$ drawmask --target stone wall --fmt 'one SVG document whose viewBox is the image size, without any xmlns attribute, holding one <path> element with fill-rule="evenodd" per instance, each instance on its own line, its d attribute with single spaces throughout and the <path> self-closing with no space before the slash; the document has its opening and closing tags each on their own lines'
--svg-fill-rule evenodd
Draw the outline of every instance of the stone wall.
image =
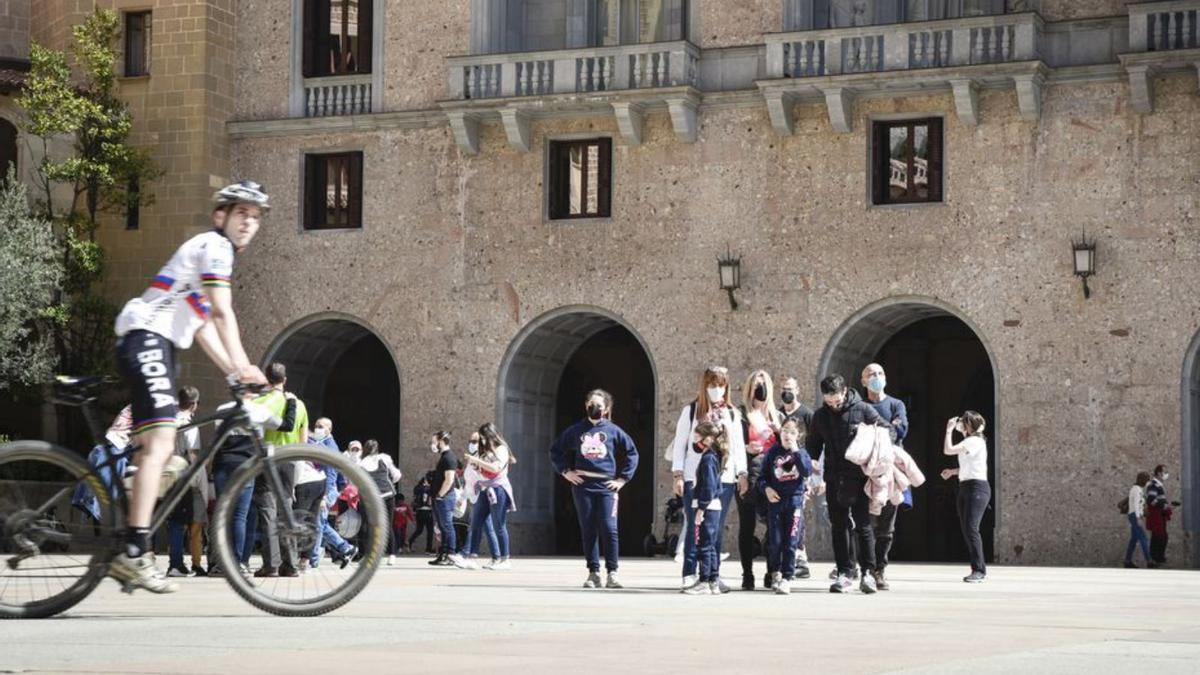
<svg viewBox="0 0 1200 675">
<path fill-rule="evenodd" d="M 1200 119 L 1194 78 L 1172 77 L 1159 82 L 1158 109 L 1147 117 L 1129 113 L 1124 82 L 1050 87 L 1039 123 L 1020 119 L 1013 92 L 984 92 L 980 127 L 959 125 L 949 96 L 859 102 L 852 134 L 834 134 L 821 106 L 801 106 L 795 137 L 775 136 L 763 107 L 702 111 L 699 142 L 687 146 L 676 141 L 665 115 L 650 115 L 641 148 L 615 143 L 613 216 L 610 222 L 567 224 L 543 222 L 543 150 L 548 135 L 579 132 L 617 135 L 609 119 L 535 123 L 532 153 L 510 151 L 499 127 L 485 127 L 480 157 L 462 157 L 445 129 L 239 140 L 232 145 L 235 169 L 275 187 L 277 208 L 238 270 L 239 310 L 256 318 L 245 324 L 252 352 L 259 353 L 289 324 L 317 310 L 346 311 L 375 327 L 401 360 L 403 448 L 420 448 L 430 430 L 447 425 L 459 431 L 495 415 L 497 371 L 514 335 L 539 315 L 566 305 L 595 305 L 617 315 L 646 342 L 658 374 L 657 447 L 643 449 L 646 470 L 655 470 L 659 504 L 667 492 L 670 472 L 661 458 L 680 408 L 693 396 L 697 371 L 710 362 L 726 363 L 739 378 L 757 366 L 816 382 L 818 360 L 835 330 L 860 308 L 893 296 L 920 296 L 950 307 L 979 329 L 997 367 L 999 470 L 997 560 L 1012 563 L 1112 564 L 1120 555 L 1128 527 L 1113 509 L 1137 469 L 1180 462 L 1178 380 L 1185 351 L 1200 322 L 1188 269 L 1200 246 L 1185 230 L 1197 217 L 1196 185 Z M 946 114 L 946 203 L 927 207 L 867 208 L 867 116 L 894 113 Z M 321 147 L 362 148 L 365 154 L 365 227 L 360 233 L 297 233 L 299 162 L 277 160 Z M 1069 242 L 1084 227 L 1099 240 L 1100 262 L 1091 300 L 1084 300 L 1071 266 Z M 744 255 L 741 309 L 733 313 L 716 286 L 714 258 L 728 243 Z M 424 469 L 425 455 L 405 451 L 400 464 L 410 477 Z M 1175 536 L 1172 557 L 1183 558 L 1183 537 Z"/>
</svg>

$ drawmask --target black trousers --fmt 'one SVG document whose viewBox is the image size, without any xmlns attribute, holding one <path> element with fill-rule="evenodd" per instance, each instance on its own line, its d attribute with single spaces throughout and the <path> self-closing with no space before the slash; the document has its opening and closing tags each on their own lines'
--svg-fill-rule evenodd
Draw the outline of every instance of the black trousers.
<svg viewBox="0 0 1200 675">
<path fill-rule="evenodd" d="M 984 480 L 967 480 L 960 483 L 957 499 L 957 506 L 960 524 L 970 559 L 972 570 L 986 574 L 986 567 L 982 539 L 979 529 L 982 518 L 990 501 L 991 493 L 989 484 Z"/>
<path fill-rule="evenodd" d="M 753 565 L 756 540 L 755 533 L 758 521 L 758 512 L 757 497 L 753 490 L 749 490 L 744 497 L 737 497 L 738 523 L 738 541 L 739 555 L 744 576 L 753 576 Z"/>
<path fill-rule="evenodd" d="M 885 569 L 889 562 L 889 554 L 893 544 L 896 519 L 898 511 L 898 506 L 887 502 L 878 516 L 871 515 L 871 523 L 875 539 L 875 568 L 881 571 Z"/>
<path fill-rule="evenodd" d="M 827 483 L 827 500 L 830 518 L 833 549 L 839 574 L 848 575 L 853 571 L 854 563 L 851 557 L 851 537 L 855 539 L 859 566 L 863 574 L 868 574 L 875 570 L 875 540 L 869 512 L 869 500 L 864 490 L 866 477 L 855 476 L 835 477 Z"/>
<path fill-rule="evenodd" d="M 429 510 L 420 510 L 416 512 L 416 521 L 417 525 L 408 543 L 410 548 L 424 531 L 426 538 L 426 543 L 425 548 L 426 552 L 432 552 L 433 548 L 433 536 L 434 532 L 433 519 L 433 513 Z"/>
</svg>

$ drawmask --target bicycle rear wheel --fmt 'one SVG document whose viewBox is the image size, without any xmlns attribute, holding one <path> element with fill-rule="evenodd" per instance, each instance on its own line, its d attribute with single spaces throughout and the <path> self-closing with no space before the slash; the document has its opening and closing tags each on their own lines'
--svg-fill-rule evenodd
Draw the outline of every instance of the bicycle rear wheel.
<svg viewBox="0 0 1200 675">
<path fill-rule="evenodd" d="M 119 528 L 121 513 L 104 487 L 77 454 L 42 441 L 18 441 L 0 445 L 0 618 L 41 618 L 61 613 L 83 600 L 104 577 L 114 549 L 115 533 Z M 73 496 L 79 486 L 86 486 L 96 497 L 94 513 L 97 519 L 72 506 Z"/>
<path fill-rule="evenodd" d="M 277 512 L 279 564 L 266 558 L 258 569 L 278 570 L 277 564 L 297 568 L 297 576 L 255 576 L 238 573 L 239 566 L 253 562 L 247 558 L 245 543 L 237 541 L 238 502 L 246 489 L 257 490 L 256 501 L 267 497 L 268 460 L 256 458 L 246 462 L 231 476 L 218 499 L 214 513 L 211 536 L 218 562 L 228 582 L 241 597 L 261 610 L 283 616 L 316 616 L 332 611 L 353 599 L 367 584 L 376 571 L 391 526 L 392 514 L 386 514 L 383 500 L 373 480 L 359 467 L 337 452 L 316 445 L 291 445 L 275 449 L 270 459 L 280 474 L 313 478 L 316 470 L 335 469 L 357 492 L 357 506 L 338 499 L 333 508 L 344 513 L 353 508 L 363 522 L 356 535 L 357 564 L 340 563 L 349 549 L 331 543 L 340 541 L 332 514 L 320 505 L 325 502 L 324 481 L 303 482 L 287 495 L 298 527 L 287 533 L 283 512 Z M 263 536 L 264 559 L 271 545 L 269 532 L 260 532 Z M 316 560 L 300 574 L 300 560 Z M 330 547 L 332 559 L 326 560 L 323 550 Z"/>
</svg>

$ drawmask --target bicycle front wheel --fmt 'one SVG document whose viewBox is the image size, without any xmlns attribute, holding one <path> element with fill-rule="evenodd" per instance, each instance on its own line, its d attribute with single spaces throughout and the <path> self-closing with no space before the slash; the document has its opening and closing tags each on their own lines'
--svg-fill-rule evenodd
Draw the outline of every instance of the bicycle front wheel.
<svg viewBox="0 0 1200 675">
<path fill-rule="evenodd" d="M 77 454 L 42 441 L 18 441 L 0 445 L 0 618 L 43 618 L 63 612 L 84 599 L 103 578 L 114 549 L 113 542 L 121 521 L 121 512 L 110 493 Z M 75 508 L 74 502 L 87 508 Z"/>
<path fill-rule="evenodd" d="M 378 567 L 392 519 L 373 480 L 361 468 L 337 452 L 316 445 L 290 445 L 275 449 L 270 458 L 255 458 L 242 465 L 223 487 L 214 512 L 211 537 L 220 567 L 233 590 L 258 609 L 281 616 L 314 616 L 325 614 L 349 602 L 367 585 Z M 257 518 L 258 533 L 262 538 L 262 558 L 255 573 L 246 573 L 254 566 L 253 541 L 246 543 L 247 518 Z M 332 506 L 327 500 L 325 477 L 331 469 L 344 478 L 345 488 L 337 492 Z M 340 536 L 340 523 L 356 518 L 362 522 L 352 541 Z M 286 512 L 292 511 L 295 528 L 287 528 Z M 273 471 L 285 493 L 275 493 Z M 247 508 L 248 498 L 256 508 Z"/>
</svg>

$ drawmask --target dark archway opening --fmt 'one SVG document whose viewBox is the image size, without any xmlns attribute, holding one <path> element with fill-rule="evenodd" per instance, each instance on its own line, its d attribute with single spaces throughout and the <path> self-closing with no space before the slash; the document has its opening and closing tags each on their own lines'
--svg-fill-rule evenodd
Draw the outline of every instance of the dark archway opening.
<svg viewBox="0 0 1200 675">
<path fill-rule="evenodd" d="M 567 427 L 582 417 L 583 397 L 592 388 L 605 388 L 615 396 L 615 422 L 632 435 L 642 457 L 634 480 L 621 491 L 619 522 L 623 555 L 639 555 L 654 518 L 654 438 L 656 399 L 654 361 L 634 331 L 605 310 L 584 306 L 563 307 L 536 319 L 513 340 L 499 372 L 497 405 L 500 430 L 521 458 L 510 473 L 518 509 L 510 518 L 514 554 L 574 554 L 580 551 L 578 523 L 569 491 L 550 463 L 549 449 Z"/>
<path fill-rule="evenodd" d="M 317 320 L 288 331 L 275 344 L 264 363 L 280 360 L 288 370 L 287 388 L 303 400 L 308 411 L 310 426 L 319 417 L 328 417 L 333 421 L 335 437 L 343 450 L 350 440 L 378 439 L 383 451 L 398 459 L 400 439 L 400 383 L 397 368 L 389 349 L 371 330 L 350 319 L 333 318 Z"/>
<path fill-rule="evenodd" d="M 927 483 L 914 491 L 913 507 L 898 514 L 895 541 L 891 558 L 898 561 L 961 562 L 969 560 L 959 527 L 956 508 L 957 481 L 944 481 L 938 475 L 942 469 L 957 467 L 955 458 L 943 455 L 943 442 L 946 420 L 966 410 L 976 410 L 988 420 L 989 476 L 995 476 L 995 455 L 991 432 L 995 429 L 995 380 L 986 349 L 971 329 L 958 318 L 944 316 L 920 320 L 894 334 L 875 356 L 888 374 L 888 394 L 902 399 L 908 409 L 910 428 L 905 447 L 926 474 Z M 981 525 L 985 554 L 989 561 L 993 559 L 995 507 L 988 509 Z"/>
<path fill-rule="evenodd" d="M 557 428 L 564 429 L 581 418 L 584 398 L 591 389 L 601 388 L 612 394 L 615 400 L 613 421 L 632 437 L 640 453 L 640 465 L 633 481 L 620 492 L 619 530 L 621 551 L 627 555 L 641 555 L 644 537 L 650 532 L 654 515 L 653 492 L 654 377 L 648 359 L 636 337 L 618 324 L 590 338 L 579 347 L 564 367 L 557 394 Z M 563 481 L 555 481 L 555 552 L 564 555 L 581 553 L 581 535 L 570 487 Z"/>
</svg>

